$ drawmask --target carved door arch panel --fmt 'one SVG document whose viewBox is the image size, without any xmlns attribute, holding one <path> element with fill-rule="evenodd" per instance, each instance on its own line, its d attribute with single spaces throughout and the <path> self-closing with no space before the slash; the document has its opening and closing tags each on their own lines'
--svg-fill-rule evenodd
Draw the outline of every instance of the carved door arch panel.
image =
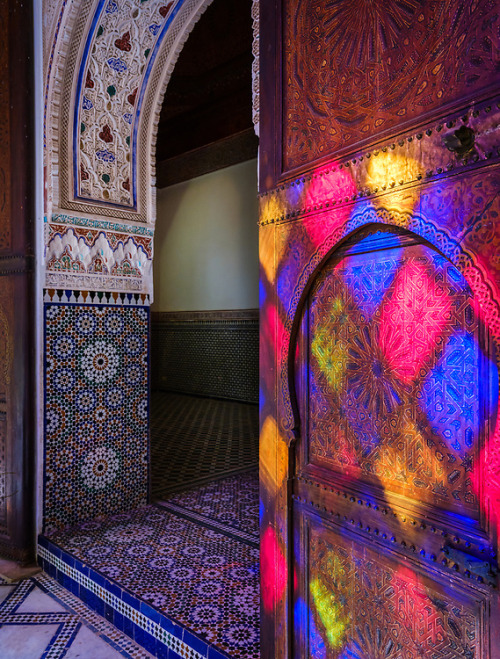
<svg viewBox="0 0 500 659">
<path fill-rule="evenodd" d="M 499 656 L 496 542 L 483 502 L 483 451 L 495 425 L 498 375 L 493 345 L 474 309 L 473 294 L 460 272 L 434 248 L 410 233 L 376 225 L 355 235 L 326 261 L 309 289 L 302 312 L 294 377 L 300 423 L 293 470 L 292 495 L 293 554 L 291 564 L 294 597 L 292 656 L 302 659 L 455 657 L 486 658 Z"/>
</svg>

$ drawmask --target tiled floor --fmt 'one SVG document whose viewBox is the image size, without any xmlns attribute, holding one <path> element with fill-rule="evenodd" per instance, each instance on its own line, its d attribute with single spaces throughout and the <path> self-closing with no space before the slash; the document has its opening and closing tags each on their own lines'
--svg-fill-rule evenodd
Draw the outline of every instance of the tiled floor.
<svg viewBox="0 0 500 659">
<path fill-rule="evenodd" d="M 113 588 L 120 590 L 119 598 L 130 593 L 139 600 L 133 607 L 143 611 L 142 601 L 151 608 L 153 621 L 155 611 L 185 630 L 181 639 L 197 652 L 189 657 L 230 657 L 234 659 L 259 659 L 259 561 L 258 538 L 258 473 L 253 470 L 170 496 L 161 504 L 145 506 L 129 513 L 96 520 L 52 535 L 47 546 L 50 551 L 62 551 L 62 558 L 68 561 L 65 567 L 58 558 L 51 559 L 61 574 L 72 575 L 72 562 L 75 558 L 80 566 L 89 565 L 95 573 L 105 579 L 102 586 L 109 594 L 109 602 L 113 600 Z M 116 608 L 122 618 L 124 614 L 118 601 Z M 88 578 L 82 572 L 80 584 Z"/>
<path fill-rule="evenodd" d="M 151 397 L 151 472 L 153 499 L 160 499 L 172 492 L 258 466 L 258 405 L 249 404 L 154 391 Z"/>
<path fill-rule="evenodd" d="M 178 515 L 199 523 L 209 526 L 215 530 L 219 529 L 227 535 L 232 535 L 238 539 L 245 540 L 257 547 L 259 543 L 259 521 L 258 517 L 259 485 L 257 469 L 209 482 L 205 485 L 169 495 L 157 503 Z"/>
<path fill-rule="evenodd" d="M 153 496 L 157 503 L 121 514 L 96 519 L 40 538 L 39 556 L 42 566 L 66 588 L 60 586 L 46 575 L 29 582 L 53 592 L 56 588 L 78 602 L 73 593 L 106 619 L 91 613 L 108 626 L 111 621 L 155 656 L 167 659 L 258 659 L 260 655 L 258 488 L 258 407 L 254 405 L 157 392 L 152 395 L 151 426 L 151 457 Z M 67 657 L 114 658 L 113 652 L 130 653 L 123 656 L 151 656 L 146 653 L 134 655 L 131 647 L 120 646 L 116 639 L 126 637 L 116 629 L 117 637 L 109 636 L 96 625 L 100 643 L 106 643 L 105 654 L 74 654 L 88 650 L 79 639 L 94 632 L 73 615 L 64 625 L 55 618 L 42 619 L 46 637 L 39 642 L 53 645 L 48 653 L 39 656 L 62 657 L 59 647 L 67 635 L 69 646 Z M 10 614 L 19 615 L 16 608 Z"/>
<path fill-rule="evenodd" d="M 77 598 L 44 573 L 18 583 L 10 583 L 0 578 L 0 655 L 2 659 L 78 659 L 117 659 L 122 656 L 137 659 L 153 656 L 137 645 L 127 636 L 87 607 Z"/>
</svg>

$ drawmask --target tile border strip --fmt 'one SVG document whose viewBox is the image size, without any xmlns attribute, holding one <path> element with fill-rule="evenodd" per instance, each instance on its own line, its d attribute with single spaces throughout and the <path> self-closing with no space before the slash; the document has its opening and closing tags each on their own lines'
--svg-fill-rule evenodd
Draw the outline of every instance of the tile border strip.
<svg viewBox="0 0 500 659">
<path fill-rule="evenodd" d="M 90 305 L 132 306 L 140 306 L 149 307 L 150 303 L 150 295 L 142 293 L 104 292 L 100 291 L 61 289 L 44 288 L 44 295 L 43 299 L 44 303 L 58 303 L 67 304 Z"/>
<path fill-rule="evenodd" d="M 138 644 L 151 653 L 162 652 L 157 656 L 177 657 L 189 657 L 189 659 L 227 659 L 227 655 L 209 645 L 181 626 L 173 622 L 165 616 L 79 561 L 53 543 L 44 536 L 39 536 L 38 548 L 38 561 L 46 573 L 79 598 L 89 607 L 104 617 L 121 631 L 128 635 Z M 175 654 L 164 654 L 167 649 Z"/>
<path fill-rule="evenodd" d="M 242 323 L 253 323 L 258 324 L 259 320 L 259 309 L 251 309 L 235 310 L 231 309 L 229 310 L 182 311 L 156 311 L 152 312 L 152 322 L 156 324 L 165 323 L 198 323 L 202 322 L 209 323 L 222 323 L 222 324 L 235 322 Z"/>
<path fill-rule="evenodd" d="M 43 571 L 31 579 L 42 591 L 66 609 L 70 613 L 77 616 L 85 626 L 120 654 L 128 659 L 144 659 L 152 655 L 137 644 L 128 636 L 118 629 L 107 620 L 92 610 L 81 600 L 62 586 L 62 585 Z"/>
<path fill-rule="evenodd" d="M 68 215 L 64 213 L 53 213 L 50 219 L 45 216 L 43 221 L 46 223 L 64 224 L 70 226 L 87 227 L 93 229 L 101 229 L 107 231 L 120 232 L 132 235 L 150 236 L 154 237 L 154 229 L 142 225 L 138 226 L 105 220 Z"/>
</svg>

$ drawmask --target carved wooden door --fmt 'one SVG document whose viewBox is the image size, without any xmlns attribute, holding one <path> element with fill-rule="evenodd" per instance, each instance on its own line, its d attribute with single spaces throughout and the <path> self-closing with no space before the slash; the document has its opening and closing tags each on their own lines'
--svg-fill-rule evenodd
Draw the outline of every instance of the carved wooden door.
<svg viewBox="0 0 500 659">
<path fill-rule="evenodd" d="M 335 252 L 316 276 L 305 303 L 299 336 L 295 377 L 301 424 L 296 450 L 293 486 L 293 655 L 296 659 L 463 658 L 500 657 L 497 618 L 495 541 L 482 505 L 482 455 L 494 424 L 497 374 L 489 338 L 476 314 L 473 296 L 462 275 L 445 257 L 407 233 L 372 229 Z"/>
</svg>

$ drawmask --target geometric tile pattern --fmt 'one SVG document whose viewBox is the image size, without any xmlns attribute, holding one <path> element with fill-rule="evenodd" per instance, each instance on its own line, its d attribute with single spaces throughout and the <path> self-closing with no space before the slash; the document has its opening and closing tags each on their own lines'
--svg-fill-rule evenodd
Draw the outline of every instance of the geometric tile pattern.
<svg viewBox="0 0 500 659">
<path fill-rule="evenodd" d="M 254 542 L 236 538 L 234 533 L 227 534 L 220 528 L 216 531 L 208 524 L 181 517 L 154 504 L 130 512 L 84 523 L 72 529 L 57 532 L 49 538 L 40 538 L 42 566 L 50 574 L 53 569 L 71 579 L 77 592 L 82 589 L 91 603 L 94 596 L 112 610 L 116 624 L 125 618 L 134 622 L 148 635 L 145 648 L 150 651 L 165 629 L 172 633 L 172 624 L 184 629 L 184 636 L 173 635 L 186 641 L 186 633 L 190 635 L 188 645 L 207 657 L 209 648 L 237 659 L 259 659 L 259 551 Z M 173 640 L 165 637 L 167 643 Z"/>
<path fill-rule="evenodd" d="M 258 405 L 247 404 L 155 391 L 151 395 L 151 465 L 152 493 L 154 499 L 164 499 L 167 494 L 238 472 L 258 468 Z"/>
<path fill-rule="evenodd" d="M 259 543 L 259 479 L 257 469 L 214 481 L 202 486 L 170 495 L 157 503 L 180 516 L 202 523 L 216 530 L 221 530 L 226 534 L 248 542 L 258 547 Z"/>
<path fill-rule="evenodd" d="M 122 655 L 134 659 L 148 659 L 151 655 L 122 632 L 117 629 L 111 622 L 96 613 L 87 606 L 77 597 L 44 572 L 34 576 L 33 581 L 45 592 L 58 602 L 71 613 L 78 616 L 83 624 L 105 641 Z"/>
<path fill-rule="evenodd" d="M 31 659 L 57 659 L 66 655 L 74 642 L 78 639 L 77 645 L 82 645 L 80 638 L 93 648 L 98 648 L 109 657 L 123 656 L 132 659 L 146 659 L 151 655 L 113 627 L 110 623 L 91 611 L 73 595 L 57 584 L 53 579 L 42 573 L 33 578 L 14 584 L 9 584 L 0 580 L 0 603 L 0 627 L 4 630 L 10 627 L 22 627 L 19 631 L 7 635 L 2 656 L 24 657 Z M 88 656 L 79 650 L 77 656 Z M 86 628 L 86 632 L 83 636 L 80 631 Z M 37 639 L 33 644 L 33 638 Z"/>
<path fill-rule="evenodd" d="M 197 318 L 197 313 L 182 314 L 186 321 L 170 319 L 171 314 L 153 314 L 151 330 L 152 344 L 152 387 L 156 389 L 203 396 L 222 398 L 250 403 L 258 403 L 259 387 L 259 340 L 258 317 L 224 319 L 222 314 L 231 312 L 207 312 L 208 318 Z"/>
<path fill-rule="evenodd" d="M 147 390 L 148 356 L 148 329 L 149 309 L 141 307 L 55 304 L 45 304 L 45 354 L 46 358 L 45 425 L 45 488 L 44 513 L 46 530 L 65 527 L 99 515 L 117 513 L 145 503 L 147 494 L 148 439 L 147 434 L 148 405 Z"/>
<path fill-rule="evenodd" d="M 16 613 L 16 611 L 35 587 L 31 580 L 27 580 L 20 583 L 5 599 L 0 606 L 0 625 L 57 625 L 57 630 L 44 653 L 44 657 L 55 659 L 64 656 L 66 650 L 71 644 L 79 629 L 81 624 L 75 616 L 67 613 L 45 613 L 41 612 L 35 613 Z"/>
<path fill-rule="evenodd" d="M 85 568 L 83 564 L 42 537 L 38 549 L 39 561 L 49 573 L 57 577 L 74 593 L 83 599 L 89 607 L 106 616 L 116 627 L 135 639 L 145 648 L 156 656 L 172 659 L 182 656 L 191 659 L 204 659 L 207 655 L 202 655 L 188 646 L 182 639 L 182 629 L 179 635 L 169 632 L 169 627 L 174 627 L 166 617 L 160 621 L 158 617 L 154 619 L 154 611 L 120 589 L 115 587 L 93 570 Z M 112 588 L 117 594 L 111 592 Z"/>
<path fill-rule="evenodd" d="M 78 290 L 50 288 L 44 288 L 44 303 L 66 303 L 83 305 L 102 304 L 124 306 L 144 306 L 149 307 L 150 303 L 150 296 L 144 293 L 107 292 L 99 290 Z"/>
</svg>

